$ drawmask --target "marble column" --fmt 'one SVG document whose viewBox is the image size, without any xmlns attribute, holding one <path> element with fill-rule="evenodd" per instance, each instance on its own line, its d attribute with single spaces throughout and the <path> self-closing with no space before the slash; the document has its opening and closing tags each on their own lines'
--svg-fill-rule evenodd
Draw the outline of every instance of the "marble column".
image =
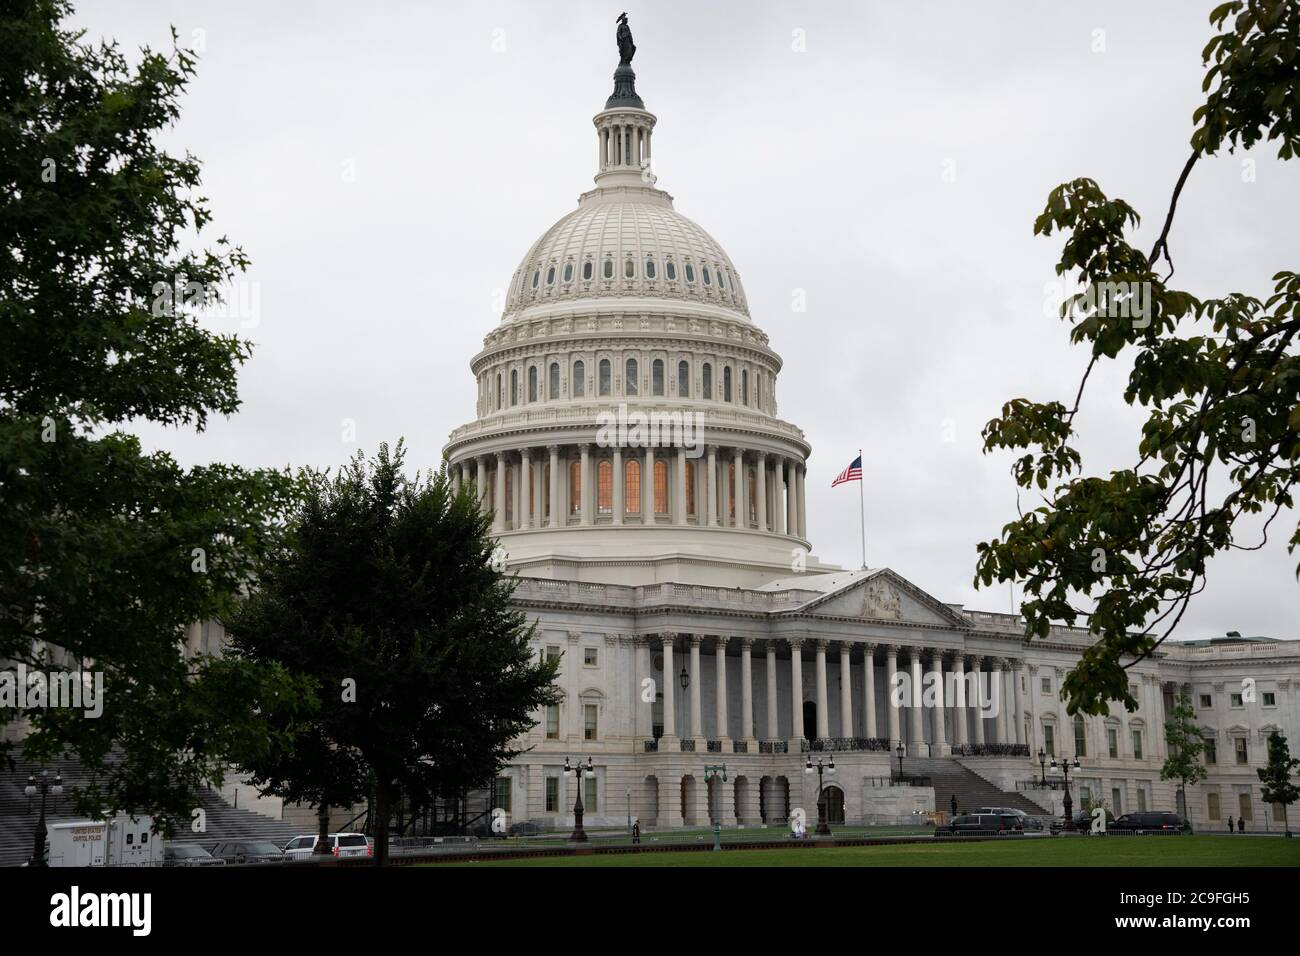
<svg viewBox="0 0 1300 956">
<path fill-rule="evenodd" d="M 813 642 L 815 650 L 816 702 L 816 719 L 817 723 L 816 734 L 819 739 L 829 738 L 829 704 L 827 686 L 826 648 L 828 643 L 823 639 L 818 639 Z"/>
<path fill-rule="evenodd" d="M 991 743 L 1002 744 L 1007 742 L 1006 714 L 1007 708 L 1005 697 L 1005 682 L 1003 678 L 1004 660 L 995 657 L 991 659 L 990 664 L 991 670 L 990 683 L 993 690 L 993 705 L 996 709 L 995 722 L 995 738 Z"/>
<path fill-rule="evenodd" d="M 798 537 L 799 520 L 797 516 L 797 510 L 798 498 L 796 472 L 797 466 L 794 459 L 788 459 L 786 463 L 787 480 L 786 505 L 786 514 L 787 532 L 790 536 Z"/>
<path fill-rule="evenodd" d="M 929 757 L 929 751 L 925 741 L 922 699 L 922 663 L 919 649 L 914 647 L 909 650 L 910 656 L 911 685 L 909 715 L 910 734 L 909 755 L 916 757 Z"/>
<path fill-rule="evenodd" d="M 461 488 L 462 474 L 462 470 L 459 465 L 449 464 L 448 469 L 448 474 L 451 485 L 451 492 L 453 496 L 458 495 Z"/>
<path fill-rule="evenodd" d="M 888 731 L 891 751 L 901 743 L 901 733 L 899 708 L 896 704 L 897 668 L 897 646 L 887 644 L 886 649 L 887 698 L 886 705 Z"/>
<path fill-rule="evenodd" d="M 642 523 L 648 525 L 653 525 L 655 521 L 654 466 L 654 449 L 648 446 L 644 450 L 641 485 L 642 499 Z"/>
<path fill-rule="evenodd" d="M 593 496 L 592 491 L 590 446 L 583 442 L 579 445 L 580 457 L 580 526 L 587 526 L 592 524 L 591 507 Z"/>
<path fill-rule="evenodd" d="M 1014 742 L 1018 744 L 1027 744 L 1025 729 L 1024 708 L 1024 691 L 1021 685 L 1027 685 L 1027 678 L 1024 673 L 1024 660 L 1013 661 L 1012 673 L 1014 709 L 1013 713 L 1015 725 Z"/>
<path fill-rule="evenodd" d="M 495 511 L 493 526 L 494 531 L 501 532 L 505 530 L 505 489 L 506 457 L 504 452 L 497 452 L 496 457 L 496 472 L 494 505 Z"/>
<path fill-rule="evenodd" d="M 877 724 L 875 698 L 874 662 L 873 657 L 876 645 L 868 643 L 864 647 L 863 673 L 864 677 L 863 702 L 864 722 L 864 735 L 868 738 L 875 738 L 877 734 Z"/>
<path fill-rule="evenodd" d="M 947 740 L 945 724 L 945 713 L 946 699 L 944 694 L 942 652 L 934 651 L 931 657 L 931 665 L 936 678 L 934 693 L 934 707 L 930 709 L 932 713 L 932 719 L 933 755 L 937 757 L 947 757 L 952 755 Z"/>
<path fill-rule="evenodd" d="M 742 690 L 741 737 L 747 742 L 755 741 L 753 712 L 752 669 L 752 652 L 753 638 L 743 637 L 740 639 L 741 655 L 741 686 Z"/>
<path fill-rule="evenodd" d="M 698 741 L 703 738 L 701 704 L 701 665 L 700 661 L 701 639 L 699 635 L 692 635 L 688 638 L 690 654 L 690 699 L 691 707 L 690 726 L 691 736 Z"/>
<path fill-rule="evenodd" d="M 520 480 L 519 484 L 521 489 L 521 508 L 516 511 L 518 529 L 526 530 L 531 527 L 534 474 L 531 465 L 531 449 L 525 447 L 521 451 Z"/>
<path fill-rule="evenodd" d="M 489 490 L 487 480 L 487 475 L 486 456 L 478 456 L 476 460 L 477 470 L 476 489 L 481 509 L 485 510 Z"/>
<path fill-rule="evenodd" d="M 669 742 L 670 749 L 674 749 L 677 741 L 675 722 L 675 674 L 673 660 L 673 642 L 676 635 L 665 634 L 661 635 L 663 664 L 662 679 L 663 709 L 663 738 Z M 674 801 L 680 801 L 677 796 Z"/>
<path fill-rule="evenodd" d="M 612 449 L 612 501 L 613 505 L 612 524 L 621 526 L 624 522 L 625 504 L 625 466 L 624 466 L 621 446 L 615 445 Z"/>
<path fill-rule="evenodd" d="M 706 490 L 707 494 L 707 520 L 710 527 L 718 527 L 718 495 L 717 472 L 717 447 L 710 444 L 707 448 Z"/>
<path fill-rule="evenodd" d="M 778 708 L 777 696 L 778 690 L 776 644 L 775 640 L 768 640 L 766 646 L 766 656 L 767 664 L 766 685 L 767 689 L 766 702 L 767 717 L 766 728 L 766 740 L 773 741 L 779 739 Z"/>
<path fill-rule="evenodd" d="M 954 655 L 952 665 L 952 672 L 954 680 L 954 744 L 959 747 L 969 744 L 969 715 L 967 709 L 967 703 L 965 673 L 965 656 L 959 653 Z"/>
<path fill-rule="evenodd" d="M 852 674 L 850 657 L 851 645 L 843 641 L 840 645 L 840 707 L 841 711 L 840 730 L 840 736 L 851 739 L 854 735 L 854 728 L 852 710 Z"/>
<path fill-rule="evenodd" d="M 757 528 L 760 532 L 768 531 L 767 512 L 767 475 L 766 452 L 758 452 L 756 470 L 756 506 Z"/>
<path fill-rule="evenodd" d="M 806 515 L 806 498 L 805 494 L 806 466 L 802 466 L 796 471 L 798 498 L 797 512 L 798 518 L 799 538 L 807 540 Z"/>
<path fill-rule="evenodd" d="M 982 668 L 983 658 L 977 655 L 969 656 L 970 669 L 975 679 L 975 695 L 973 701 L 969 701 L 971 708 L 971 719 L 973 731 L 973 744 L 982 746 L 985 742 L 984 713 L 984 704 L 985 698 Z"/>
<path fill-rule="evenodd" d="M 726 658 L 726 647 L 728 640 L 727 636 L 719 635 L 715 637 L 715 739 L 724 740 L 730 736 L 728 724 L 727 703 Z"/>
<path fill-rule="evenodd" d="M 549 455 L 549 514 L 548 527 L 553 528 L 559 527 L 561 521 L 559 445 L 552 445 L 548 447 Z"/>
<path fill-rule="evenodd" d="M 745 507 L 745 496 L 744 491 L 746 484 L 744 477 L 743 450 L 736 447 L 733 451 L 733 486 L 732 490 L 735 513 L 735 519 L 734 526 L 738 528 L 748 528 L 748 517 Z"/>
<path fill-rule="evenodd" d="M 773 464 L 774 486 L 775 490 L 773 504 L 774 527 L 775 533 L 782 535 L 786 534 L 785 475 L 781 457 L 777 457 Z"/>
<path fill-rule="evenodd" d="M 799 638 L 794 638 L 789 641 L 791 649 L 791 688 L 792 710 L 792 748 L 794 752 L 798 753 L 798 741 L 805 737 L 805 729 L 803 725 L 803 703 L 801 651 L 803 640 Z"/>
<path fill-rule="evenodd" d="M 678 526 L 685 526 L 687 522 L 686 467 L 686 449 L 680 446 L 677 450 L 675 471 L 674 506 L 674 524 Z"/>
</svg>

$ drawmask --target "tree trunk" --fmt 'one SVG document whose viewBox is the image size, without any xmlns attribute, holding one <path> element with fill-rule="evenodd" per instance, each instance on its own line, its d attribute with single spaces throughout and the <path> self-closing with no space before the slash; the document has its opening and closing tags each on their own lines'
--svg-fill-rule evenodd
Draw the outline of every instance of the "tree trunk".
<svg viewBox="0 0 1300 956">
<path fill-rule="evenodd" d="M 388 864 L 389 820 L 389 809 L 391 805 L 391 784 L 382 779 L 377 782 L 375 793 L 375 818 L 374 822 L 375 842 L 375 866 L 384 867 Z"/>
<path fill-rule="evenodd" d="M 318 807 L 318 838 L 312 855 L 331 856 L 333 847 L 329 845 L 329 806 L 322 801 Z"/>
</svg>

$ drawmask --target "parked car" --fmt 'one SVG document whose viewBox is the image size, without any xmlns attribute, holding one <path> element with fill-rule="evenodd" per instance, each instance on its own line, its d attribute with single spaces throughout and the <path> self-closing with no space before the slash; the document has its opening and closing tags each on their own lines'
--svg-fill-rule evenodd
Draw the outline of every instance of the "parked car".
<svg viewBox="0 0 1300 956">
<path fill-rule="evenodd" d="M 364 834 L 356 833 L 337 833 L 328 835 L 333 856 L 340 857 L 373 856 L 372 846 Z M 314 835 L 303 835 L 290 840 L 284 851 L 284 857 L 290 860 L 302 860 L 312 856 L 318 837 Z"/>
<path fill-rule="evenodd" d="M 1186 825 L 1182 817 L 1173 812 L 1163 811 L 1144 811 L 1124 814 L 1108 825 L 1108 830 L 1132 833 L 1137 835 L 1150 834 L 1178 835 L 1182 833 Z"/>
<path fill-rule="evenodd" d="M 1071 817 L 1074 829 L 1083 832 L 1091 832 L 1093 817 L 1092 811 L 1079 810 L 1072 813 Z M 1111 810 L 1105 809 L 1105 817 L 1107 831 L 1112 828 L 1116 819 Z M 1057 833 L 1064 829 L 1060 818 L 1054 818 L 1051 822 L 1051 831 Z"/>
<path fill-rule="evenodd" d="M 245 863 L 282 861 L 286 858 L 283 850 L 275 844 L 268 841 L 230 841 L 215 844 L 210 851 L 213 856 L 224 861 L 228 864 L 241 864 Z"/>
<path fill-rule="evenodd" d="M 543 827 L 539 824 L 533 821 L 523 821 L 513 824 L 509 829 L 509 835 L 514 836 L 532 836 L 539 835 L 544 832 Z"/>
<path fill-rule="evenodd" d="M 947 826 L 936 828 L 936 836 L 943 835 L 952 836 L 994 834 L 1023 834 L 1025 829 L 1022 820 L 1013 813 L 975 813 L 956 815 Z"/>
<path fill-rule="evenodd" d="M 976 810 L 975 814 L 1009 814 L 1017 816 L 1021 821 L 1026 832 L 1040 832 L 1045 828 L 1041 819 L 1030 815 L 1024 811 L 1016 808 L 996 807 L 984 807 Z"/>
<path fill-rule="evenodd" d="M 165 846 L 164 855 L 164 866 L 182 866 L 186 867 L 224 865 L 225 861 L 216 858 L 203 847 L 196 844 L 170 844 Z"/>
</svg>

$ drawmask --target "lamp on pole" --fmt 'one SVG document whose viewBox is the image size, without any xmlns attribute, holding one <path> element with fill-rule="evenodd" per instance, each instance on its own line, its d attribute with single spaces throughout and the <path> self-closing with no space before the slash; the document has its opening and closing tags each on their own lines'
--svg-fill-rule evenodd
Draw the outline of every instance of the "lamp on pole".
<svg viewBox="0 0 1300 956">
<path fill-rule="evenodd" d="M 573 842 L 588 842 L 588 838 L 583 825 L 582 780 L 595 778 L 594 768 L 590 756 L 585 767 L 579 762 L 576 767 L 570 765 L 569 759 L 566 755 L 563 772 L 566 777 L 573 776 L 577 782 L 574 809 L 575 827 L 569 839 Z"/>
<path fill-rule="evenodd" d="M 811 774 L 815 770 L 818 776 L 817 804 L 818 808 L 818 822 L 814 832 L 818 835 L 832 835 L 827 820 L 826 806 L 823 796 L 823 773 L 834 774 L 836 771 L 833 756 L 831 756 L 828 765 L 824 765 L 820 756 L 815 769 L 809 756 L 804 770 L 805 774 Z M 900 759 L 900 776 L 901 774 L 901 757 Z"/>
<path fill-rule="evenodd" d="M 678 730 L 680 734 L 683 731 L 685 722 L 684 711 L 686 704 L 686 692 L 690 685 L 690 675 L 684 663 L 678 676 L 678 680 L 682 693 L 679 695 L 678 712 Z"/>
<path fill-rule="evenodd" d="M 901 741 L 900 741 L 895 751 L 899 764 L 898 775 L 901 780 L 903 773 L 903 759 L 906 751 L 904 746 Z"/>
<path fill-rule="evenodd" d="M 724 784 L 727 780 L 726 767 L 725 763 L 720 765 L 706 765 L 704 769 L 704 777 L 706 785 L 706 794 L 708 790 L 708 786 L 710 781 L 720 776 Z M 719 812 L 714 818 L 714 851 L 720 851 L 721 816 Z M 713 812 L 713 803 L 711 799 L 709 803 L 711 816 Z"/>
<path fill-rule="evenodd" d="M 1069 771 L 1081 769 L 1077 756 L 1072 761 L 1068 758 L 1064 758 L 1061 762 L 1059 768 L 1064 774 L 1064 785 L 1065 793 L 1063 802 L 1064 814 L 1064 822 L 1063 829 L 1070 831 L 1074 830 L 1072 811 L 1072 800 L 1069 788 Z M 1054 756 L 1050 765 L 1053 770 L 1058 770 L 1058 762 Z"/>
<path fill-rule="evenodd" d="M 49 866 L 46 857 L 46 798 L 47 794 L 57 797 L 63 794 L 61 774 L 57 774 L 52 784 L 49 780 L 48 771 L 42 770 L 39 784 L 35 777 L 30 775 L 24 791 L 29 800 L 38 793 L 41 795 L 40 812 L 34 835 L 34 853 L 28 865 L 38 867 Z"/>
<path fill-rule="evenodd" d="M 1047 756 L 1043 748 L 1040 746 L 1038 757 L 1040 761 L 1041 783 L 1042 787 L 1046 788 L 1047 784 L 1046 775 L 1045 773 Z"/>
</svg>

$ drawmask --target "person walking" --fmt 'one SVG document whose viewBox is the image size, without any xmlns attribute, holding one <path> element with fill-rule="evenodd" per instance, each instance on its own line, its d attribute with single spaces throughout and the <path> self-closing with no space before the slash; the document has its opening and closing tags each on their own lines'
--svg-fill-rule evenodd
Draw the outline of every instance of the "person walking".
<svg viewBox="0 0 1300 956">
<path fill-rule="evenodd" d="M 1235 832 L 1234 822 L 1234 818 L 1230 815 L 1228 819 L 1228 824 L 1229 832 L 1231 833 Z"/>
<path fill-rule="evenodd" d="M 952 816 L 955 817 L 958 813 L 958 802 L 955 794 L 952 793 L 950 803 Z"/>
</svg>

